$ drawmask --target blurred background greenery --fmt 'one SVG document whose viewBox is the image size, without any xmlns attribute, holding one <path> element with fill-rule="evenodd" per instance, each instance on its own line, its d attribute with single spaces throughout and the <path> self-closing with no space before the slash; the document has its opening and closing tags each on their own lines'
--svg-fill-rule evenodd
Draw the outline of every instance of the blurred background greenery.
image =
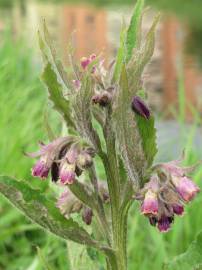
<svg viewBox="0 0 202 270">
<path fill-rule="evenodd" d="M 66 45 L 70 34 L 79 24 L 81 35 L 76 37 L 76 54 L 78 58 L 91 52 L 104 48 L 104 55 L 109 59 L 114 56 L 117 48 L 122 15 L 129 20 L 134 0 L 123 1 L 115 0 L 110 2 L 106 0 L 73 1 L 39 0 L 28 1 L 0 0 L 0 97 L 0 128 L 1 132 L 0 141 L 0 174 L 7 174 L 29 181 L 36 186 L 40 183 L 29 175 L 33 161 L 22 155 L 25 149 L 30 151 L 36 149 L 37 140 L 47 140 L 43 122 L 43 114 L 47 107 L 47 101 L 46 94 L 40 81 L 41 64 L 35 34 L 39 25 L 40 17 L 45 17 L 65 63 Z M 146 2 L 156 9 L 161 9 L 164 18 L 158 39 L 170 41 L 173 35 L 165 37 L 166 27 L 176 25 L 180 30 L 174 43 L 176 52 L 183 35 L 183 54 L 175 53 L 171 57 L 175 56 L 174 62 L 175 82 L 166 82 L 169 78 L 169 70 L 164 70 L 163 79 L 159 82 L 158 77 L 154 77 L 154 83 L 148 80 L 148 90 L 153 87 L 155 95 L 150 97 L 152 107 L 158 116 L 157 121 L 159 152 L 157 160 L 177 159 L 184 147 L 186 154 L 185 165 L 191 165 L 201 158 L 202 143 L 201 124 L 201 103 L 197 103 L 202 86 L 201 82 L 202 76 L 199 65 L 202 61 L 202 23 L 202 1 L 175 0 L 165 1 L 150 0 Z M 0 270 L 28 270 L 52 269 L 67 270 L 69 261 L 65 243 L 53 236 L 46 233 L 27 220 L 2 197 L 0 197 Z M 202 230 L 202 194 L 187 208 L 185 216 L 176 220 L 172 230 L 167 234 L 160 234 L 148 224 L 147 220 L 136 212 L 138 205 L 134 206 L 130 213 L 128 243 L 129 265 L 130 270 L 162 269 L 164 262 L 184 252 L 195 237 L 198 232 Z M 51 123 L 56 132 L 61 128 L 60 116 L 49 113 Z M 201 186 L 202 172 L 202 167 L 200 166 L 193 175 L 195 181 Z M 158 66 L 166 61 L 166 52 L 162 51 L 159 62 L 153 62 L 154 74 Z M 83 29 L 79 23 L 79 16 L 86 16 L 87 29 Z M 79 250 L 79 270 L 83 269 L 90 270 L 81 263 L 84 250 Z M 97 37 L 92 26 L 96 22 L 96 29 L 100 29 Z M 91 47 L 86 47 L 85 39 L 92 41 Z M 186 76 L 194 81 L 190 88 Z M 41 183 L 43 189 L 47 189 L 47 182 Z M 187 54 L 191 61 L 185 61 Z M 166 44 L 162 43 L 160 47 L 164 48 Z"/>
</svg>

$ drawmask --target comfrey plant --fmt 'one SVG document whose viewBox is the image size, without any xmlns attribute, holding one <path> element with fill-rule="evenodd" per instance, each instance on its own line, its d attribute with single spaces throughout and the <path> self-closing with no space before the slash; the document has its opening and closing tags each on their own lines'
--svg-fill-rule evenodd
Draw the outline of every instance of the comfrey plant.
<svg viewBox="0 0 202 270">
<path fill-rule="evenodd" d="M 111 270 L 127 270 L 127 219 L 130 206 L 135 202 L 139 203 L 140 213 L 147 217 L 151 225 L 156 227 L 160 232 L 166 232 L 170 229 L 175 217 L 183 214 L 185 205 L 193 199 L 199 190 L 188 176 L 192 168 L 182 168 L 179 160 L 160 164 L 153 164 L 154 158 L 157 152 L 156 139 L 156 133 L 153 114 L 146 103 L 142 82 L 142 74 L 145 66 L 152 56 L 154 48 L 155 28 L 160 16 L 155 17 L 152 25 L 144 39 L 142 35 L 141 24 L 142 19 L 143 1 L 139 0 L 136 5 L 129 28 L 123 27 L 121 32 L 120 45 L 116 58 L 107 68 L 101 56 L 92 55 L 81 59 L 79 63 L 75 61 L 72 53 L 70 53 L 71 72 L 66 72 L 61 63 L 57 58 L 45 24 L 43 34 L 39 33 L 39 42 L 45 66 L 43 71 L 42 78 L 48 89 L 49 97 L 57 111 L 61 114 L 68 129 L 68 134 L 63 137 L 55 138 L 48 144 L 40 143 L 38 151 L 27 155 L 38 160 L 31 171 L 33 176 L 47 181 L 49 175 L 54 183 L 64 190 L 56 200 L 47 199 L 44 193 L 29 186 L 27 182 L 17 181 L 8 177 L 1 177 L 0 184 L 0 190 L 9 200 L 32 220 L 49 231 L 66 240 L 71 240 L 102 252 L 106 258 L 106 269 Z M 101 181 L 98 176 L 97 161 L 102 162 L 105 171 L 106 181 Z"/>
</svg>

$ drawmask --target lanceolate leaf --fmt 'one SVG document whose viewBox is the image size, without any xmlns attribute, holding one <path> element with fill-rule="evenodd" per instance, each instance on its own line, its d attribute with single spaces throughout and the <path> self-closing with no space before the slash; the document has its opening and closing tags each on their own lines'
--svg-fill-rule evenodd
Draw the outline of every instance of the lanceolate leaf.
<svg viewBox="0 0 202 270">
<path fill-rule="evenodd" d="M 61 215 L 59 211 L 55 206 L 53 202 L 49 201 L 40 191 L 32 188 L 25 182 L 16 180 L 6 176 L 0 176 L 0 192 L 14 205 L 20 210 L 22 211 L 24 215 L 28 217 L 43 228 L 56 235 L 64 239 L 68 239 L 76 242 L 81 244 L 85 244 L 93 247 L 97 247 L 97 242 L 94 241 L 87 232 L 74 221 L 70 218 L 68 220 Z"/>
<path fill-rule="evenodd" d="M 127 32 L 126 44 L 127 52 L 126 61 L 128 62 L 131 58 L 133 53 L 133 49 L 139 47 L 141 40 L 141 26 L 142 16 L 142 12 L 144 5 L 144 0 L 137 0 L 135 7 L 134 12 L 132 16 L 130 25 Z"/>
<path fill-rule="evenodd" d="M 120 46 L 118 50 L 116 60 L 114 72 L 113 77 L 113 81 L 116 82 L 119 78 L 122 68 L 123 62 L 124 64 L 125 50 L 126 52 L 125 44 L 126 34 L 126 30 L 124 26 L 123 25 L 122 30 L 120 36 Z"/>
<path fill-rule="evenodd" d="M 55 72 L 57 76 L 58 81 L 61 83 L 63 91 L 67 92 L 70 88 L 68 84 L 67 74 L 64 68 L 62 63 L 58 58 L 49 33 L 46 25 L 44 20 L 43 25 L 43 36 L 39 33 L 41 32 L 38 33 L 39 39 L 39 44 L 44 62 L 44 64 L 47 64 L 47 60 L 50 64 L 51 62 L 52 67 Z"/>
<path fill-rule="evenodd" d="M 142 173 L 146 167 L 147 163 L 143 149 L 142 144 L 141 137 L 139 133 L 137 123 L 134 119 L 134 113 L 131 108 L 131 104 L 133 96 L 133 92 L 129 90 L 128 81 L 126 70 L 125 66 L 123 66 L 120 81 L 120 87 L 117 94 L 116 100 L 114 106 L 114 111 L 113 115 L 114 121 L 114 127 L 116 131 L 117 140 L 123 161 L 129 177 L 131 181 L 137 185 L 139 180 L 143 177 Z"/>
<path fill-rule="evenodd" d="M 91 78 L 87 75 L 82 81 L 82 85 L 80 90 L 74 95 L 72 103 L 73 113 L 74 116 L 77 129 L 82 137 L 86 139 L 98 152 L 100 148 L 100 141 L 98 136 L 95 130 L 92 125 L 91 105 L 91 101 L 93 93 L 92 83 Z"/>
<path fill-rule="evenodd" d="M 197 237 L 196 239 L 190 246 L 186 252 L 178 256 L 173 260 L 166 264 L 163 269 L 166 270 L 181 270 L 202 269 L 202 255 L 201 257 L 202 251 L 202 232 L 200 232 Z"/>
<path fill-rule="evenodd" d="M 48 91 L 50 100 L 53 102 L 55 108 L 63 117 L 67 123 L 70 127 L 74 127 L 74 122 L 72 121 L 70 109 L 70 101 L 64 98 L 62 89 L 62 85 L 58 82 L 57 77 L 50 63 L 47 63 L 42 74 L 42 79 L 45 84 L 46 84 Z"/>
<path fill-rule="evenodd" d="M 157 15 L 154 19 L 153 23 L 151 27 L 146 36 L 146 39 L 143 45 L 142 44 L 139 50 L 134 49 L 133 52 L 131 59 L 128 64 L 127 67 L 128 74 L 129 78 L 128 77 L 129 82 L 129 86 L 131 90 L 134 94 L 141 89 L 141 76 L 147 63 L 150 61 L 154 51 L 155 41 L 155 30 L 158 22 L 160 18 L 160 15 Z"/>
</svg>

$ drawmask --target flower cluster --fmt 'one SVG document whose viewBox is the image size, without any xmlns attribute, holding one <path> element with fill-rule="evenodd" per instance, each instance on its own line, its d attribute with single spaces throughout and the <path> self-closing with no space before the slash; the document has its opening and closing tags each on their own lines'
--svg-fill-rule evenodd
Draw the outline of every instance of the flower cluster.
<svg viewBox="0 0 202 270">
<path fill-rule="evenodd" d="M 75 181 L 76 177 L 81 175 L 84 170 L 92 165 L 94 153 L 93 149 L 88 147 L 83 147 L 74 137 L 69 136 L 65 137 L 59 138 L 50 143 L 46 145 L 40 142 L 40 150 L 37 152 L 28 154 L 28 156 L 33 157 L 41 157 L 34 166 L 32 170 L 32 175 L 40 178 L 44 179 L 48 177 L 50 170 L 51 172 L 52 180 L 56 182 L 59 180 L 61 184 L 65 185 L 67 184 L 71 184 Z"/>
<path fill-rule="evenodd" d="M 73 193 L 68 189 L 62 193 L 59 198 L 56 205 L 60 210 L 60 211 L 67 219 L 71 217 L 69 216 L 74 213 L 80 213 L 82 210 L 82 220 L 88 225 L 90 225 L 92 221 L 93 213 L 92 209 L 89 208 L 83 205 L 83 203 L 75 197 Z"/>
<path fill-rule="evenodd" d="M 176 215 L 180 216 L 183 215 L 184 209 L 185 204 L 191 201 L 196 195 L 200 190 L 198 186 L 192 182 L 192 180 L 187 177 L 185 173 L 189 172 L 190 168 L 183 168 L 179 166 L 179 161 L 174 161 L 166 163 L 160 164 L 155 167 L 155 174 L 151 178 L 149 182 L 145 184 L 143 188 L 137 196 L 136 199 L 141 200 L 141 213 L 148 217 L 151 225 L 156 226 L 162 232 L 167 232 L 171 227 L 171 225 L 174 221 L 174 216 Z"/>
<path fill-rule="evenodd" d="M 105 107 L 111 102 L 113 94 L 114 89 L 115 88 L 108 84 L 110 80 L 107 80 L 107 72 L 104 66 L 104 61 L 94 54 L 93 54 L 88 57 L 82 57 L 80 63 L 80 67 L 77 68 L 77 73 L 75 70 L 75 73 L 78 77 L 73 80 L 73 85 L 76 91 L 80 91 L 82 84 L 82 79 L 86 72 L 90 70 L 92 80 L 94 81 L 94 93 L 95 93 L 92 98 L 92 103 L 100 105 L 101 107 Z M 112 68 L 112 67 L 113 66 L 109 67 L 109 73 Z"/>
<path fill-rule="evenodd" d="M 83 222 L 90 226 L 93 217 L 93 213 L 92 209 L 83 204 L 69 189 L 66 189 L 60 196 L 56 204 L 60 211 L 66 218 L 70 218 L 71 214 L 75 213 L 79 213 L 82 212 L 81 214 Z M 109 201 L 109 195 L 108 191 L 106 187 L 103 183 L 98 183 L 98 189 L 99 195 L 103 203 L 108 203 Z"/>
</svg>

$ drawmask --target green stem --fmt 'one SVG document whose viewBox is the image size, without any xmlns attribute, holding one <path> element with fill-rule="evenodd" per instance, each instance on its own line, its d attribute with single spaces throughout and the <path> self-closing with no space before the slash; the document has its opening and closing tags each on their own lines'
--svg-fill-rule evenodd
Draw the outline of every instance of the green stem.
<svg viewBox="0 0 202 270">
<path fill-rule="evenodd" d="M 111 269 L 109 270 L 126 270 L 127 266 L 126 245 L 126 235 L 124 232 L 125 227 L 125 223 L 121 222 L 123 217 L 125 219 L 120 211 L 121 209 L 121 203 L 120 180 L 120 176 L 119 171 L 118 158 L 116 152 L 115 140 L 115 136 L 114 132 L 112 128 L 111 117 L 111 108 L 108 108 L 107 113 L 106 123 L 104 129 L 104 134 L 106 143 L 107 151 L 107 155 L 103 155 L 103 161 L 107 177 L 107 180 L 109 191 L 111 207 L 112 222 L 113 244 L 113 249 L 115 252 L 115 259 L 113 257 L 113 263 L 110 258 L 109 258 Z M 114 265 L 114 260 L 116 261 Z"/>
</svg>

